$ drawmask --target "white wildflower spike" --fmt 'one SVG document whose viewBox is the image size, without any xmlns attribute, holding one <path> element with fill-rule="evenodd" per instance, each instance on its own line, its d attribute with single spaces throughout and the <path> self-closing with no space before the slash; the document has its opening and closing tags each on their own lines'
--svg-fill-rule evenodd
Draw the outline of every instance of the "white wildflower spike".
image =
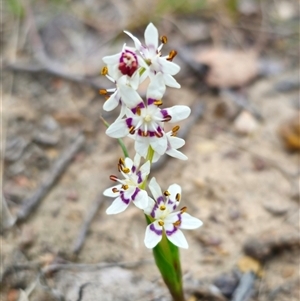
<svg viewBox="0 0 300 301">
<path fill-rule="evenodd" d="M 180 229 L 195 229 L 199 227 L 203 224 L 200 220 L 186 213 L 186 207 L 181 208 L 180 211 L 173 212 L 178 208 L 181 197 L 181 187 L 176 184 L 169 186 L 168 190 L 163 193 L 155 178 L 152 178 L 149 184 L 149 188 L 155 200 L 149 197 L 149 205 L 144 211 L 147 215 L 151 216 L 154 220 L 146 229 L 144 242 L 147 248 L 154 248 L 162 239 L 163 232 L 165 232 L 167 238 L 175 245 L 182 248 L 188 248 L 188 244 L 183 233 Z"/>
<path fill-rule="evenodd" d="M 151 23 L 147 27 L 144 34 L 145 42 L 144 46 L 138 39 L 128 31 L 123 31 L 132 38 L 135 45 L 137 51 L 145 61 L 148 65 L 145 72 L 150 78 L 151 81 L 157 72 L 161 72 L 163 76 L 163 83 L 169 87 L 180 88 L 180 86 L 177 81 L 172 77 L 180 71 L 180 67 L 176 64 L 171 61 L 175 56 L 177 52 L 173 49 L 168 56 L 161 57 L 161 51 L 163 44 L 167 42 L 167 38 L 163 35 L 161 45 L 158 45 L 159 35 L 156 27 Z"/>
<path fill-rule="evenodd" d="M 150 162 L 148 161 L 139 168 L 140 162 L 140 156 L 136 155 L 133 162 L 130 158 L 120 159 L 118 165 L 118 169 L 121 173 L 123 175 L 123 179 L 120 179 L 115 176 L 110 176 L 110 179 L 114 181 L 121 183 L 105 190 L 103 194 L 106 196 L 116 198 L 111 205 L 106 211 L 107 214 L 116 214 L 124 211 L 129 205 L 132 201 L 139 209 L 145 209 L 148 205 L 148 195 L 146 191 L 139 188 L 139 187 L 150 173 Z"/>
</svg>

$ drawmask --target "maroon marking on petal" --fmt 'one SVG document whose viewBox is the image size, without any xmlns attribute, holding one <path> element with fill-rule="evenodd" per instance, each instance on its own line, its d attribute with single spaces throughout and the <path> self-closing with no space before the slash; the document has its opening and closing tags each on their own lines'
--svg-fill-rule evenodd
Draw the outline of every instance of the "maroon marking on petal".
<svg viewBox="0 0 300 301">
<path fill-rule="evenodd" d="M 166 109 L 162 109 L 160 112 L 165 119 L 167 116 L 169 116 L 169 114 L 167 110 Z"/>
<path fill-rule="evenodd" d="M 148 98 L 147 103 L 148 105 L 152 105 L 155 101 L 156 100 L 152 98 Z"/>
<path fill-rule="evenodd" d="M 128 205 L 130 203 L 131 199 L 129 199 L 125 198 L 124 193 L 124 191 L 120 191 L 120 195 L 121 199 L 124 203 Z"/>
<path fill-rule="evenodd" d="M 173 225 L 173 229 L 172 230 L 168 230 L 166 231 L 166 235 L 169 236 L 173 235 L 178 229 L 178 228 Z"/>
<path fill-rule="evenodd" d="M 142 177 L 141 171 L 138 171 L 137 175 L 138 177 L 137 183 L 139 184 L 142 183 L 143 180 Z"/>
<path fill-rule="evenodd" d="M 132 127 L 132 120 L 134 120 L 130 117 L 131 118 L 127 118 L 126 121 L 127 127 L 130 128 Z"/>
<path fill-rule="evenodd" d="M 137 195 L 140 191 L 140 189 L 136 187 L 135 192 L 132 194 L 131 199 L 134 201 Z"/>
<path fill-rule="evenodd" d="M 127 50 L 125 50 L 121 55 L 119 62 L 119 69 L 123 75 L 127 75 L 131 77 L 137 69 L 138 67 L 137 57 L 134 52 Z M 132 59 L 132 61 L 130 65 L 127 65 L 127 62 L 126 64 L 125 59 Z"/>
<path fill-rule="evenodd" d="M 157 203 L 159 206 L 160 203 L 164 203 L 164 197 L 163 196 L 159 196 L 157 199 Z"/>
<path fill-rule="evenodd" d="M 138 107 L 140 109 L 145 108 L 145 106 L 144 102 L 140 102 L 136 107 L 131 109 L 131 111 L 135 114 L 137 114 Z"/>
<path fill-rule="evenodd" d="M 155 228 L 154 224 L 151 224 L 150 226 L 150 230 L 154 232 L 156 232 L 154 233 L 160 236 L 162 235 L 162 230 L 159 230 Z"/>
<path fill-rule="evenodd" d="M 131 171 L 133 172 L 131 173 L 135 173 L 136 169 L 137 168 L 133 165 Z"/>
</svg>

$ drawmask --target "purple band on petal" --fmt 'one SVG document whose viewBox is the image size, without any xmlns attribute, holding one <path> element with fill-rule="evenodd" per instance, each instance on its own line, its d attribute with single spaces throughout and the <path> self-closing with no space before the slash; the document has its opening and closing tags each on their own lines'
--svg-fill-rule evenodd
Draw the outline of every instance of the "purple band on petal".
<svg viewBox="0 0 300 301">
<path fill-rule="evenodd" d="M 141 171 L 138 171 L 137 175 L 138 177 L 137 182 L 138 184 L 142 183 L 143 180 L 142 177 Z"/>
<path fill-rule="evenodd" d="M 166 231 L 166 235 L 169 236 L 170 236 L 175 233 L 178 229 L 179 228 L 176 228 L 173 224 L 173 229 L 169 231 Z"/>
<path fill-rule="evenodd" d="M 164 203 L 164 197 L 163 196 L 159 196 L 157 199 L 157 203 L 159 206 L 160 203 Z"/>
<path fill-rule="evenodd" d="M 131 197 L 132 200 L 134 201 L 137 195 L 140 191 L 140 189 L 136 187 L 136 188 L 134 192 Z"/>
<path fill-rule="evenodd" d="M 131 199 L 129 199 L 125 198 L 124 193 L 124 191 L 120 191 L 120 195 L 121 199 L 124 203 L 128 205 L 130 203 Z"/>
<path fill-rule="evenodd" d="M 167 110 L 165 109 L 163 109 L 159 112 L 162 114 L 163 118 L 165 118 L 169 116 L 169 114 Z"/>
<path fill-rule="evenodd" d="M 152 105 L 154 103 L 155 99 L 149 98 L 147 100 L 147 104 L 150 105 Z"/>
<path fill-rule="evenodd" d="M 131 109 L 131 110 L 135 115 L 137 112 L 137 108 L 138 108 L 142 109 L 146 107 L 145 106 L 144 102 L 140 102 L 136 107 Z"/>
<path fill-rule="evenodd" d="M 126 121 L 127 127 L 130 128 L 132 127 L 132 120 L 134 120 L 130 117 L 131 118 L 127 118 Z"/>
<path fill-rule="evenodd" d="M 155 212 L 158 208 L 159 204 L 158 206 L 158 202 L 157 204 L 156 202 L 150 214 L 151 216 L 151 217 L 155 218 Z"/>
<path fill-rule="evenodd" d="M 131 169 L 132 173 L 135 173 L 136 169 L 137 168 L 133 165 Z"/>
<path fill-rule="evenodd" d="M 154 224 L 151 224 L 150 226 L 150 230 L 154 232 L 156 234 L 160 236 L 162 235 L 162 230 L 159 230 L 155 228 Z"/>
</svg>

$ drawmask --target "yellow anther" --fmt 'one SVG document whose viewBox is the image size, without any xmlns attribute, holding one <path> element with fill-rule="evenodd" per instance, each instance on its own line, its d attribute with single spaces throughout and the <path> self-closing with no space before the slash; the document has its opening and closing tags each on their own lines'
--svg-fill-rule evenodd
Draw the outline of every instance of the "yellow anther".
<svg viewBox="0 0 300 301">
<path fill-rule="evenodd" d="M 175 199 L 176 197 L 176 201 L 179 202 L 180 201 L 181 195 L 178 193 L 177 192 Z"/>
<path fill-rule="evenodd" d="M 129 132 L 130 134 L 134 134 L 135 132 L 135 128 L 136 127 L 132 126 L 129 128 Z"/>
<path fill-rule="evenodd" d="M 119 192 L 119 190 L 118 189 L 114 187 L 113 189 L 112 187 L 112 191 L 115 193 Z"/>
<path fill-rule="evenodd" d="M 130 187 L 126 184 L 123 184 L 122 187 L 122 189 L 126 190 Z"/>
<path fill-rule="evenodd" d="M 106 89 L 100 89 L 99 92 L 99 94 L 104 95 L 106 95 L 108 93 Z"/>
<path fill-rule="evenodd" d="M 166 196 L 170 196 L 170 193 L 167 191 L 165 191 L 164 194 Z"/>
<path fill-rule="evenodd" d="M 184 208 L 181 208 L 180 212 L 183 213 L 187 211 L 187 207 L 182 207 Z"/>
<path fill-rule="evenodd" d="M 122 165 L 120 164 L 118 164 L 118 170 L 120 173 L 122 169 Z"/>
<path fill-rule="evenodd" d="M 162 205 L 158 208 L 163 211 L 166 209 L 166 206 L 164 205 Z"/>
<path fill-rule="evenodd" d="M 130 172 L 130 169 L 126 167 L 124 167 L 123 166 L 122 171 L 127 174 L 128 173 Z"/>
<path fill-rule="evenodd" d="M 175 50 L 171 50 L 169 54 L 167 59 L 168 61 L 172 61 L 177 54 L 177 51 Z"/>
<path fill-rule="evenodd" d="M 125 163 L 124 159 L 122 157 L 120 158 L 119 159 L 119 163 L 120 165 L 124 165 Z"/>
<path fill-rule="evenodd" d="M 156 100 L 155 102 L 154 100 L 154 105 L 161 106 L 163 104 L 162 100 Z"/>
<path fill-rule="evenodd" d="M 181 223 L 180 219 L 179 221 L 178 219 L 177 221 L 172 224 L 176 227 L 179 227 Z"/>
<path fill-rule="evenodd" d="M 159 138 L 163 137 L 163 133 L 161 132 L 155 132 L 155 136 Z"/>
<path fill-rule="evenodd" d="M 108 73 L 108 67 L 106 66 L 104 67 L 103 67 L 101 71 L 101 75 L 107 75 Z"/>
<path fill-rule="evenodd" d="M 160 226 L 164 226 L 164 222 L 161 220 L 159 220 L 158 223 Z"/>
<path fill-rule="evenodd" d="M 140 107 L 137 107 L 136 110 L 137 115 L 140 116 L 141 115 L 141 111 Z"/>
<path fill-rule="evenodd" d="M 160 39 L 163 44 L 166 44 L 167 42 L 167 37 L 165 36 L 161 36 Z"/>
</svg>

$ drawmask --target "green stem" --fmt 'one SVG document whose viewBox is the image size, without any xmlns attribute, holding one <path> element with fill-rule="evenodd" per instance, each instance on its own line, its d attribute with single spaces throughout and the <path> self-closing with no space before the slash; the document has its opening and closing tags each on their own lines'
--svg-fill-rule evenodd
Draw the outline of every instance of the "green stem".
<svg viewBox="0 0 300 301">
<path fill-rule="evenodd" d="M 184 298 L 182 282 L 182 276 L 180 259 L 178 247 L 173 244 L 169 241 L 164 232 L 162 239 L 158 245 L 153 248 L 153 253 L 155 260 L 157 266 L 162 276 L 164 281 L 168 288 L 172 296 L 174 301 L 184 301 Z M 154 154 L 154 150 L 149 146 L 148 153 L 145 161 L 150 161 L 150 164 L 152 164 Z M 154 221 L 151 216 L 145 215 L 146 221 L 148 225 Z M 146 189 L 147 183 L 147 177 L 141 185 L 141 189 Z"/>
</svg>

